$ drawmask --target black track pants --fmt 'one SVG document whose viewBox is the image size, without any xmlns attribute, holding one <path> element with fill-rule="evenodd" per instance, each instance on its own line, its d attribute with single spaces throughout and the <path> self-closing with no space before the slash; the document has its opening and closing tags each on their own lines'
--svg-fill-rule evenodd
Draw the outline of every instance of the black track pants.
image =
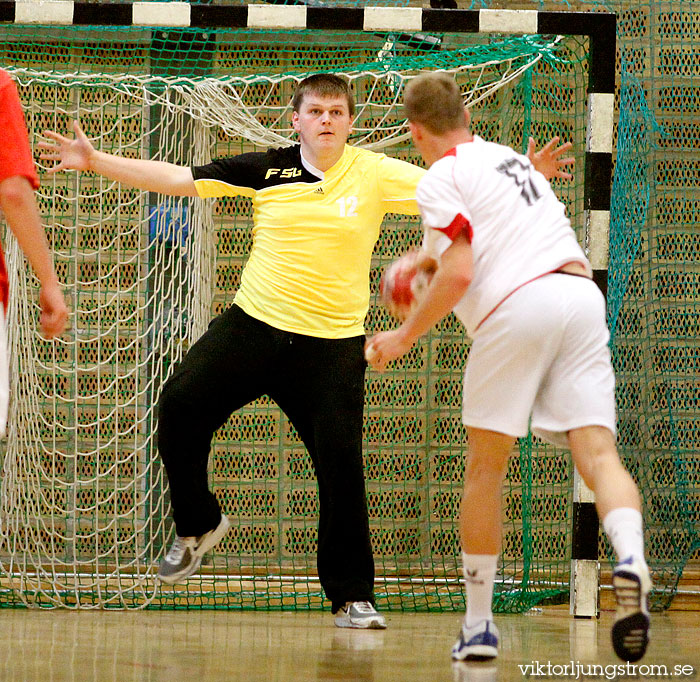
<svg viewBox="0 0 700 682">
<path fill-rule="evenodd" d="M 281 407 L 301 437 L 311 457 L 318 481 L 320 508 L 318 547 L 318 572 L 322 586 L 335 611 L 346 601 L 373 600 L 374 566 L 371 550 L 362 460 L 362 439 L 365 361 L 363 353 L 364 337 L 325 339 L 281 331 L 247 315 L 234 305 L 213 321 L 206 333 L 196 342 L 163 388 L 159 402 L 158 447 L 168 475 L 173 513 L 178 536 L 199 536 L 218 524 L 221 509 L 208 487 L 207 464 L 213 433 L 237 410 L 266 393 Z"/>
</svg>

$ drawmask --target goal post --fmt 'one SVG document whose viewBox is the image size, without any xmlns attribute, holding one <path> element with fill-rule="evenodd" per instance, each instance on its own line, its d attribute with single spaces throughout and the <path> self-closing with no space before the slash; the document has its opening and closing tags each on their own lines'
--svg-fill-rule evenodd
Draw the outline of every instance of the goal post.
<svg viewBox="0 0 700 682">
<path fill-rule="evenodd" d="M 5 239 L 13 291 L 10 316 L 14 400 L 3 461 L 0 544 L 0 603 L 93 608 L 319 608 L 323 597 L 314 573 L 317 509 L 314 475 L 300 440 L 274 404 L 264 398 L 233 416 L 215 436 L 210 462 L 212 487 L 234 528 L 187 585 L 164 589 L 155 582 L 156 567 L 172 537 L 166 484 L 155 446 L 155 406 L 160 386 L 211 318 L 229 304 L 250 245 L 250 202 L 242 197 L 203 201 L 151 195 L 85 172 L 42 175 L 39 203 L 72 313 L 70 332 L 54 342 L 40 339 L 36 326 L 36 285 L 11 238 Z M 557 133 L 575 143 L 578 180 L 556 185 L 603 287 L 607 278 L 615 82 L 615 15 L 603 13 L 277 5 L 224 6 L 173 2 L 97 3 L 61 2 L 0 3 L 0 52 L 19 89 L 33 137 L 46 128 L 62 130 L 76 117 L 99 148 L 118 154 L 196 164 L 221 156 L 292 141 L 289 102 L 295 82 L 316 71 L 340 71 L 352 82 L 359 108 L 351 142 L 419 163 L 400 110 L 404 82 L 427 68 L 453 73 L 474 113 L 475 132 L 523 151 L 531 134 L 542 142 Z M 462 483 L 465 437 L 460 420 L 461 379 L 467 344 L 460 326 L 451 318 L 385 375 L 368 372 L 364 453 L 379 605 L 431 611 L 463 606 L 456 524 Z M 504 505 L 506 529 L 494 604 L 499 611 L 522 611 L 540 603 L 568 601 L 571 579 L 587 574 L 585 585 L 572 585 L 572 614 L 588 616 L 598 588 L 585 561 L 597 563 L 598 547 L 583 546 L 572 529 L 592 542 L 590 499 L 573 493 L 581 489 L 565 454 L 530 437 L 521 440 L 508 475 Z M 372 292 L 384 265 L 421 239 L 418 221 L 389 215 L 372 259 Z M 371 332 L 393 325 L 381 307 L 373 303 L 366 324 Z"/>
</svg>

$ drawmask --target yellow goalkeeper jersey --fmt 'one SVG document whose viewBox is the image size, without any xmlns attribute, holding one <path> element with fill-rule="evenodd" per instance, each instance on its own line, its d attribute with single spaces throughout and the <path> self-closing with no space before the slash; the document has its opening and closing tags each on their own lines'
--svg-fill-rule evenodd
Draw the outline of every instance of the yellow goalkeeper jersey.
<svg viewBox="0 0 700 682">
<path fill-rule="evenodd" d="M 299 145 L 221 159 L 192 169 L 197 193 L 201 198 L 242 195 L 253 198 L 253 246 L 234 300 L 246 313 L 278 329 L 324 338 L 345 338 L 364 334 L 364 321 L 369 305 L 369 274 L 371 257 L 383 218 L 388 212 L 410 215 L 419 214 L 415 196 L 416 185 L 425 172 L 417 166 L 373 152 L 346 145 L 341 159 L 325 173 L 314 168 L 302 157 Z"/>
</svg>

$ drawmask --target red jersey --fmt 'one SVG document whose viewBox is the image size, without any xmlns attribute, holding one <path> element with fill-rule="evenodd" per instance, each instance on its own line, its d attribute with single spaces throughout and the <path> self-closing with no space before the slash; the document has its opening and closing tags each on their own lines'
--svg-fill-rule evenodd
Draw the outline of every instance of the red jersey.
<svg viewBox="0 0 700 682">
<path fill-rule="evenodd" d="M 27 130 L 16 87 L 6 72 L 0 69 L 0 133 L 2 137 L 0 144 L 0 182 L 14 176 L 22 176 L 28 179 L 34 189 L 40 187 L 29 143 Z M 8 301 L 8 279 L 3 252 L 0 245 L 0 297 L 6 310 Z"/>
</svg>

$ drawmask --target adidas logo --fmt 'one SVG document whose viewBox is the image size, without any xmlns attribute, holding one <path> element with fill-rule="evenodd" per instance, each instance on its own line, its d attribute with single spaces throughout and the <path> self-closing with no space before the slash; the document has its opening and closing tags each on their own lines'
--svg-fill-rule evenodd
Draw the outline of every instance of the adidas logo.
<svg viewBox="0 0 700 682">
<path fill-rule="evenodd" d="M 469 583 L 479 585 L 483 585 L 484 583 L 483 579 L 477 579 L 478 570 L 465 569 L 465 581 Z"/>
<path fill-rule="evenodd" d="M 318 187 L 313 193 L 323 195 L 324 193 L 322 187 Z"/>
</svg>

